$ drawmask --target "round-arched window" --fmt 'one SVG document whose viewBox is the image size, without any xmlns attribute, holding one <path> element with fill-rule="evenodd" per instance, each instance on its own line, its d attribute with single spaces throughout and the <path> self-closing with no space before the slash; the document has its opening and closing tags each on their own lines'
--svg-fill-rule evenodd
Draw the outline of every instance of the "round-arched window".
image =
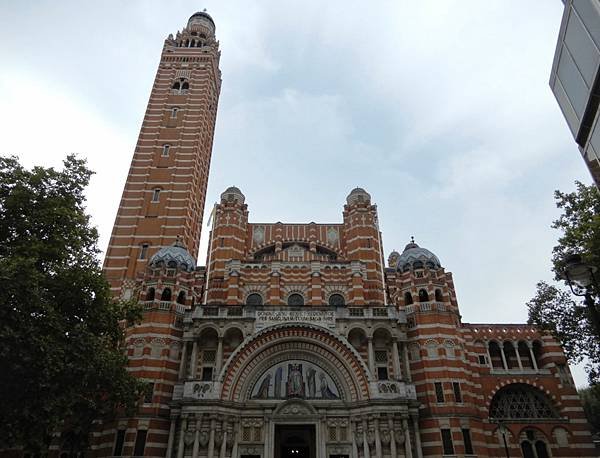
<svg viewBox="0 0 600 458">
<path fill-rule="evenodd" d="M 287 302 L 289 306 L 303 306 L 304 304 L 304 298 L 301 294 L 297 293 L 292 293 L 288 298 Z"/>
<path fill-rule="evenodd" d="M 171 301 L 171 289 L 169 288 L 164 288 L 161 295 L 161 301 Z"/>
<path fill-rule="evenodd" d="M 331 295 L 330 294 L 328 302 L 330 306 L 341 306 L 345 305 L 345 301 L 344 296 L 338 293 L 336 293 Z"/>
<path fill-rule="evenodd" d="M 507 385 L 497 392 L 491 402 L 489 416 L 495 419 L 542 419 L 557 418 L 558 416 L 550 401 L 544 393 L 538 389 L 526 384 L 518 383 Z"/>
<path fill-rule="evenodd" d="M 263 299 L 261 295 L 257 293 L 251 293 L 246 299 L 246 304 L 249 305 L 254 306 L 258 306 L 263 305 Z"/>
</svg>

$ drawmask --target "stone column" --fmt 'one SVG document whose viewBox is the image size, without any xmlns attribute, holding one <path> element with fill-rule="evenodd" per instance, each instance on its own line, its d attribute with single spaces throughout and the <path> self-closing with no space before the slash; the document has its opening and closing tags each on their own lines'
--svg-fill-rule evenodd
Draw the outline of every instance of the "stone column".
<svg viewBox="0 0 600 458">
<path fill-rule="evenodd" d="M 269 441 L 269 422 L 268 418 L 265 417 L 264 421 L 263 430 L 263 441 L 264 439 L 263 448 L 263 458 L 270 458 Z"/>
<path fill-rule="evenodd" d="M 506 358 L 504 351 L 504 346 L 503 342 L 501 346 L 500 344 L 499 347 L 501 352 L 501 356 L 503 364 L 504 369 L 507 370 L 508 370 L 508 366 Z"/>
<path fill-rule="evenodd" d="M 178 448 L 177 458 L 183 458 L 184 454 L 184 449 L 185 445 L 184 438 L 187 427 L 187 418 L 183 417 L 182 416 L 180 434 Z"/>
<path fill-rule="evenodd" d="M 487 341 L 485 342 L 486 346 L 486 351 L 488 362 L 488 363 L 490 370 L 493 370 L 493 364 L 491 356 L 489 349 L 489 341 Z"/>
<path fill-rule="evenodd" d="M 214 458 L 214 454 L 215 436 L 216 421 L 214 417 L 210 419 L 210 430 L 208 448 L 208 455 L 207 453 L 208 458 Z"/>
<path fill-rule="evenodd" d="M 226 456 L 227 433 L 225 422 L 223 424 L 224 431 L 223 434 L 223 438 L 220 451 L 220 458 L 225 458 Z"/>
<path fill-rule="evenodd" d="M 404 363 L 405 369 L 404 373 L 405 379 L 407 382 L 411 382 L 410 363 L 408 351 L 408 345 L 405 343 L 403 343 L 402 348 Z"/>
<path fill-rule="evenodd" d="M 519 368 L 522 372 L 523 368 L 522 363 L 519 352 L 518 343 L 519 342 L 516 342 L 512 341 L 512 344 L 515 351 Z"/>
<path fill-rule="evenodd" d="M 195 379 L 196 377 L 196 373 L 198 354 L 198 344 L 197 340 L 194 340 L 193 343 L 192 353 L 191 357 L 190 366 L 190 370 L 188 374 L 188 379 Z"/>
<path fill-rule="evenodd" d="M 213 380 L 217 380 L 216 379 L 220 373 L 222 367 L 223 361 L 223 337 L 219 335 L 218 340 L 218 344 L 217 348 L 216 361 L 215 374 L 213 374 Z"/>
<path fill-rule="evenodd" d="M 382 451 L 382 450 L 379 427 L 379 419 L 375 417 L 374 425 L 375 423 L 375 441 L 376 457 L 379 458 L 383 458 Z"/>
<path fill-rule="evenodd" d="M 406 458 L 413 458 L 412 449 L 412 447 L 410 435 L 410 430 L 408 426 L 408 423 L 406 419 L 402 419 L 402 423 L 405 436 L 405 454 Z"/>
<path fill-rule="evenodd" d="M 370 458 L 370 454 L 368 441 L 367 434 L 367 425 L 366 420 L 363 420 L 363 454 L 364 458 Z"/>
<path fill-rule="evenodd" d="M 413 427 L 415 435 L 415 446 L 416 450 L 417 458 L 423 458 L 421 441 L 420 438 L 420 431 L 417 416 L 412 415 L 414 416 L 410 417 L 412 418 Z"/>
<path fill-rule="evenodd" d="M 201 421 L 200 420 L 196 420 L 195 425 L 195 430 L 193 447 L 192 458 L 198 458 L 199 454 L 199 437 L 200 433 Z"/>
<path fill-rule="evenodd" d="M 372 380 L 376 380 L 375 365 L 375 361 L 372 337 L 368 336 L 368 359 L 369 369 L 370 371 L 372 376 Z"/>
<path fill-rule="evenodd" d="M 528 350 L 529 348 L 530 355 L 535 372 L 536 371 L 538 371 L 538 367 L 534 352 L 533 351 L 533 346 L 531 342 L 527 342 Z"/>
<path fill-rule="evenodd" d="M 390 450 L 391 458 L 397 458 L 396 442 L 395 435 L 393 420 L 391 417 L 388 420 L 388 425 L 390 433 Z"/>
<path fill-rule="evenodd" d="M 352 421 L 351 425 L 352 445 L 352 458 L 358 458 L 358 448 L 356 440 L 357 434 L 357 425 L 356 423 Z"/>
<path fill-rule="evenodd" d="M 175 416 L 171 416 L 170 421 L 170 426 L 167 447 L 166 454 L 166 458 L 171 458 L 172 456 L 173 447 L 177 417 Z"/>
<path fill-rule="evenodd" d="M 325 416 L 323 415 L 321 419 L 322 442 L 321 445 L 321 452 L 320 454 L 322 458 L 326 458 L 327 456 L 326 451 L 327 429 L 327 425 Z"/>
<path fill-rule="evenodd" d="M 233 443 L 232 447 L 231 458 L 237 458 L 238 449 L 239 433 L 239 420 L 238 418 L 234 418 L 233 423 L 233 428 L 232 432 L 233 438 Z"/>
<path fill-rule="evenodd" d="M 392 361 L 395 378 L 397 380 L 401 380 L 402 378 L 402 374 L 399 356 L 398 345 L 397 341 L 394 337 L 392 344 Z"/>
<path fill-rule="evenodd" d="M 185 380 L 186 376 L 185 372 L 187 359 L 187 351 L 188 343 L 187 341 L 183 341 L 182 345 L 182 350 L 180 363 L 179 372 L 179 380 Z"/>
</svg>

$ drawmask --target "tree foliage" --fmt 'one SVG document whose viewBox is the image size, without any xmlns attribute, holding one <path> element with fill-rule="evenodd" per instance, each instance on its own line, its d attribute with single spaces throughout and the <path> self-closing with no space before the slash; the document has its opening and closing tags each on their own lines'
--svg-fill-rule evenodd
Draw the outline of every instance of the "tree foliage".
<svg viewBox="0 0 600 458">
<path fill-rule="evenodd" d="M 578 393 L 582 402 L 585 414 L 592 428 L 592 432 L 596 434 L 600 433 L 600 385 L 596 385 L 579 390 Z"/>
<path fill-rule="evenodd" d="M 27 171 L 15 157 L 0 157 L 0 365 L 0 447 L 22 446 L 33 451 L 42 450 L 54 431 L 67 431 L 74 444 L 85 439 L 94 419 L 110 415 L 120 409 L 134 409 L 143 386 L 125 370 L 126 359 L 119 347 L 123 337 L 120 321 L 135 314 L 133 305 L 113 302 L 99 265 L 97 244 L 98 234 L 85 211 L 84 191 L 92 174 L 83 161 L 68 155 L 62 170 L 39 167 Z"/>
<path fill-rule="evenodd" d="M 556 284 L 538 283 L 535 297 L 527 303 L 529 311 L 529 322 L 552 332 L 562 344 L 567 357 L 572 364 L 587 359 L 586 369 L 590 383 L 597 383 L 600 379 L 600 338 L 594 333 L 581 297 L 573 295 L 562 277 L 567 257 L 574 253 L 580 254 L 584 262 L 600 269 L 600 194 L 595 186 L 588 186 L 576 181 L 576 191 L 569 193 L 555 191 L 556 206 L 563 211 L 560 217 L 552 223 L 552 228 L 562 231 L 557 244 L 553 249 L 552 268 L 555 276 Z M 600 290 L 594 290 L 592 296 L 597 305 L 600 299 Z"/>
</svg>

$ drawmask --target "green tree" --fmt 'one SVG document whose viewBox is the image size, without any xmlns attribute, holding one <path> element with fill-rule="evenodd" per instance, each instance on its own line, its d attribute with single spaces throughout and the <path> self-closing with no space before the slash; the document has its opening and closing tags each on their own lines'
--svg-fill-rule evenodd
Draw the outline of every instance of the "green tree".
<svg viewBox="0 0 600 458">
<path fill-rule="evenodd" d="M 600 385 L 596 385 L 579 390 L 578 393 L 581 399 L 586 416 L 592 428 L 592 432 L 596 434 L 600 432 Z"/>
<path fill-rule="evenodd" d="M 573 295 L 562 277 L 567 257 L 571 254 L 576 253 L 581 255 L 585 263 L 596 267 L 600 273 L 600 194 L 596 186 L 588 186 L 576 181 L 576 191 L 569 193 L 555 191 L 556 206 L 563 211 L 559 218 L 553 222 L 552 227 L 562 232 L 553 250 L 552 267 L 555 276 L 556 284 L 538 282 L 536 296 L 527 303 L 529 311 L 529 322 L 552 332 L 562 344 L 567 357 L 571 363 L 578 363 L 587 358 L 586 369 L 590 383 L 594 384 L 600 381 L 600 341 L 589 321 L 586 310 L 583 306 L 583 298 Z M 595 305 L 600 301 L 600 292 L 597 288 L 592 295 Z M 600 283 L 600 276 L 596 277 Z"/>
<path fill-rule="evenodd" d="M 121 320 L 134 318 L 138 312 L 134 305 L 113 302 L 99 264 L 97 244 L 98 235 L 85 211 L 84 191 L 92 174 L 83 160 L 68 155 L 62 170 L 39 167 L 27 171 L 15 157 L 0 157 L 0 448 L 21 446 L 33 451 L 43 450 L 53 432 L 62 431 L 69 436 L 74 447 L 84 444 L 94 419 L 110 416 L 118 411 L 134 409 L 144 386 L 126 371 L 126 359 L 120 347 L 123 337 Z"/>
</svg>

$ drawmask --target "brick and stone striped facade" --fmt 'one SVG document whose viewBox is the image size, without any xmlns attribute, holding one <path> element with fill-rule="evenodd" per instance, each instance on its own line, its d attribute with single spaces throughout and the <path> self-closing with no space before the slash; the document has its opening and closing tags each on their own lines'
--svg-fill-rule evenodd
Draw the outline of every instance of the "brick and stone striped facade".
<svg viewBox="0 0 600 458">
<path fill-rule="evenodd" d="M 295 434 L 306 456 L 368 458 L 477 457 L 505 457 L 504 439 L 511 456 L 596 457 L 587 424 L 562 349 L 552 337 L 524 324 L 469 324 L 462 322 L 452 277 L 434 254 L 411 241 L 402 253 L 393 252 L 386 267 L 376 207 L 365 190 L 357 187 L 348 194 L 339 222 L 319 223 L 251 222 L 245 195 L 236 187 L 226 188 L 214 210 L 205 268 L 196 264 L 220 84 L 219 55 L 214 22 L 206 13 L 195 13 L 181 33 L 167 38 L 103 267 L 115 297 L 138 299 L 144 307 L 143 322 L 128 329 L 125 343 L 131 372 L 154 386 L 134 417 L 100 421 L 89 453 L 94 456 L 148 456 L 174 458 L 284 458 L 289 434 Z"/>
</svg>

